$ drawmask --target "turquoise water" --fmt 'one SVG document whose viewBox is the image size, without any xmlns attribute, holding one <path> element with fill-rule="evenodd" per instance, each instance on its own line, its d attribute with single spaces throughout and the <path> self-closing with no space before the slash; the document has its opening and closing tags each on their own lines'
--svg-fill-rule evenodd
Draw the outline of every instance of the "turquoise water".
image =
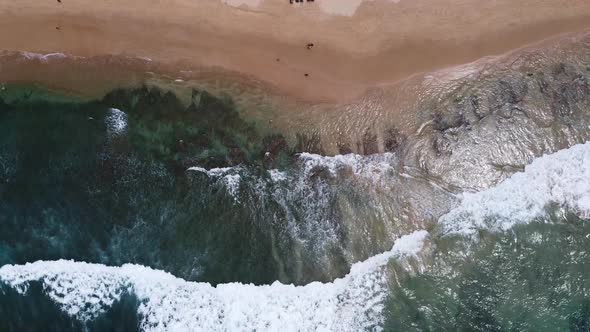
<svg viewBox="0 0 590 332">
<path fill-rule="evenodd" d="M 318 156 L 297 155 L 305 144 L 290 145 L 280 134 L 262 135 L 255 125 L 241 118 L 230 99 L 195 90 L 191 105 L 183 105 L 172 93 L 146 88 L 113 91 L 100 100 L 86 101 L 53 95 L 30 86 L 9 87 L 0 105 L 0 265 L 64 259 L 116 266 L 133 263 L 169 272 L 183 281 L 160 276 L 147 292 L 176 286 L 156 305 L 182 315 L 184 307 L 200 307 L 199 315 L 223 326 L 223 320 L 236 319 L 244 331 L 273 315 L 239 303 L 264 302 L 287 312 L 311 314 L 321 326 L 323 308 L 335 317 L 361 315 L 359 326 L 368 330 L 406 331 L 590 331 L 590 235 L 590 226 L 575 210 L 552 204 L 539 216 L 533 216 L 504 231 L 480 228 L 474 236 L 447 233 L 435 223 L 388 229 L 395 222 L 379 209 L 388 202 L 379 175 L 393 172 L 383 165 L 396 159 L 389 154 L 366 160 L 354 155 L 325 160 Z M 0 331 L 129 331 L 160 327 L 171 330 L 173 326 L 149 321 L 150 299 L 134 274 L 123 268 L 106 271 L 96 269 L 114 284 L 94 285 L 91 279 L 70 283 L 71 279 L 31 280 L 25 293 L 0 281 Z M 396 237 L 427 227 L 429 248 L 417 258 L 405 259 L 403 254 L 391 254 L 383 264 L 373 262 L 377 254 L 390 250 Z M 68 294 L 56 294 L 52 288 L 96 291 L 96 296 L 78 306 L 55 302 Z M 320 166 L 322 162 L 373 163 L 357 168 Z M 365 309 L 380 305 L 362 290 L 386 299 L 379 315 Z M 139 270 L 149 286 L 155 271 Z M 234 301 L 238 307 L 227 313 L 222 301 Z M 359 183 L 359 169 L 368 173 L 371 181 Z M 187 296 L 189 304 L 175 302 L 178 294 Z M 308 286 L 290 288 L 274 281 Z M 495 216 L 487 216 L 486 224 L 496 224 Z M 385 273 L 372 273 L 384 267 Z"/>
<path fill-rule="evenodd" d="M 388 319 L 384 329 L 391 331 L 587 331 L 590 327 L 590 237 L 590 227 L 587 220 L 581 220 L 573 215 L 563 215 L 558 218 L 545 217 L 527 226 L 517 226 L 509 232 L 500 234 L 482 231 L 480 241 L 468 251 L 465 242 L 456 238 L 446 238 L 439 240 L 432 268 L 426 273 L 404 280 L 399 287 L 392 288 L 386 311 Z"/>
</svg>

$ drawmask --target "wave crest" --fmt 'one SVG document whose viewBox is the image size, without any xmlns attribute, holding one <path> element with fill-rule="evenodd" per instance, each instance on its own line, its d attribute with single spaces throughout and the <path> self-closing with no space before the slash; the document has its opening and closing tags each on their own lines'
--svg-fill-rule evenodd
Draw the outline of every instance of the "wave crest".
<svg viewBox="0 0 590 332">
<path fill-rule="evenodd" d="M 208 283 L 188 282 L 165 272 L 138 265 L 128 264 L 118 267 L 63 260 L 55 261 L 40 261 L 23 265 L 8 265 L 0 268 L 0 280 L 22 293 L 26 292 L 30 281 L 41 281 L 45 292 L 68 314 L 82 320 L 90 320 L 101 314 L 126 292 L 135 294 L 140 302 L 138 313 L 142 320 L 140 328 L 146 331 L 195 331 L 292 330 L 296 325 L 298 330 L 311 331 L 356 331 L 368 329 L 379 330 L 383 303 L 387 295 L 385 267 L 391 258 L 403 262 L 406 258 L 416 256 L 425 248 L 429 234 L 425 231 L 418 231 L 398 238 L 391 250 L 353 265 L 349 274 L 330 283 L 313 282 L 304 286 L 287 285 L 276 282 L 270 285 L 257 286 L 250 284 L 231 283 L 212 286 Z"/>
</svg>

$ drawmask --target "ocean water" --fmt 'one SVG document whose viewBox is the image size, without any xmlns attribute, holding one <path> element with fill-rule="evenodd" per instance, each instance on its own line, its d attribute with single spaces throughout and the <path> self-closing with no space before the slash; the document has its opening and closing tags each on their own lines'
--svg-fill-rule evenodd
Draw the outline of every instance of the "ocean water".
<svg viewBox="0 0 590 332">
<path fill-rule="evenodd" d="M 539 158 L 499 184 L 479 192 L 451 193 L 432 179 L 417 179 L 401 170 L 397 153 L 325 156 L 309 153 L 282 138 L 280 134 L 262 134 L 255 125 L 241 118 L 230 101 L 195 90 L 191 106 L 182 105 L 171 93 L 147 88 L 113 91 L 100 100 L 88 101 L 53 97 L 33 87 L 19 86 L 0 96 L 0 331 L 134 331 L 516 331 L 585 331 L 589 329 L 588 272 L 590 197 L 590 144 L 580 144 Z"/>
<path fill-rule="evenodd" d="M 590 187 L 590 144 L 585 143 L 536 159 L 521 172 L 515 174 L 495 187 L 476 193 L 464 193 L 459 205 L 439 219 L 433 238 L 436 251 L 427 271 L 400 281 L 391 291 L 385 310 L 387 318 L 383 329 L 394 331 L 468 330 L 473 331 L 586 331 L 590 328 L 589 293 L 589 262 L 590 228 L 588 222 Z"/>
</svg>

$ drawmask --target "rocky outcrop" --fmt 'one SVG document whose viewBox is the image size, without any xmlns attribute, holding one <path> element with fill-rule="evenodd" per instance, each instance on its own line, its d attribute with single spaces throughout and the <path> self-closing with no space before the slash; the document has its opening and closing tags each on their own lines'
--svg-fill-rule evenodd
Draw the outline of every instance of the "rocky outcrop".
<svg viewBox="0 0 590 332">
<path fill-rule="evenodd" d="M 511 70 L 492 73 L 478 80 L 471 79 L 464 82 L 455 90 L 445 96 L 442 102 L 429 104 L 430 119 L 422 131 L 410 137 L 402 152 L 405 167 L 442 181 L 450 185 L 466 189 L 480 190 L 500 181 L 541 155 L 553 152 L 590 139 L 590 73 L 586 65 L 560 62 L 543 66 L 534 71 Z"/>
</svg>

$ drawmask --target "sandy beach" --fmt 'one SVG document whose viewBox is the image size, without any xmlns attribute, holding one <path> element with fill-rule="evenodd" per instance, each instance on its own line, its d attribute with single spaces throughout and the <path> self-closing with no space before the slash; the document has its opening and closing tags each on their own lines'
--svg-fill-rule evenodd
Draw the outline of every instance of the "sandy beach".
<svg viewBox="0 0 590 332">
<path fill-rule="evenodd" d="M 460 0 L 343 1 L 327 0 L 290 4 L 288 0 L 177 0 L 161 1 L 153 0 L 101 1 L 79 0 L 45 1 L 4 1 L 0 9 L 0 49 L 4 51 L 29 51 L 43 54 L 57 52 L 86 57 L 108 55 L 120 55 L 145 58 L 183 70 L 221 70 L 240 73 L 274 87 L 279 93 L 309 101 L 336 101 L 351 100 L 361 95 L 370 87 L 395 82 L 415 74 L 473 61 L 485 56 L 496 55 L 563 33 L 581 31 L 590 28 L 590 2 L 581 0 L 550 1 L 546 0 L 498 1 Z M 313 49 L 305 47 L 313 42 Z"/>
</svg>

